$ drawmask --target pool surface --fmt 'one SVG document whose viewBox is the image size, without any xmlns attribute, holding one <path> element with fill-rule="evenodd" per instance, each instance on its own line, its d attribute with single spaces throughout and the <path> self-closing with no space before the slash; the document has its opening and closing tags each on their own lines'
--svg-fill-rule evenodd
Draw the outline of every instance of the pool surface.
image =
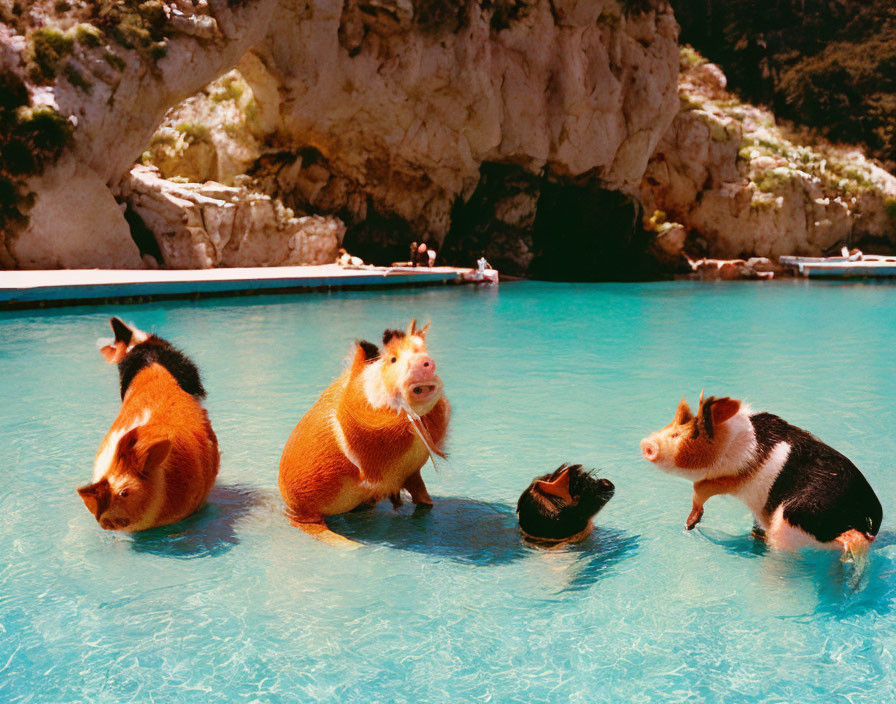
<svg viewBox="0 0 896 704">
<path fill-rule="evenodd" d="M 317 294 L 0 313 L 0 461 L 5 477 L 0 503 L 0 702 L 774 702 L 875 703 L 896 701 L 896 368 L 896 286 L 792 283 L 512 284 L 499 288 Z M 385 327 L 404 326 L 411 316 L 433 323 L 428 342 L 454 409 L 447 460 L 422 472 L 437 505 L 429 513 L 388 507 L 333 519 L 330 527 L 366 545 L 344 553 L 302 535 L 285 521 L 276 482 L 280 451 L 295 423 L 340 370 L 353 338 L 378 339 Z M 641 458 L 637 441 L 669 421 L 683 393 L 694 405 L 703 385 L 708 394 L 734 396 L 803 426 L 850 457 L 871 481 L 884 507 L 884 523 L 863 575 L 828 553 L 771 554 L 750 538 L 747 508 L 729 496 L 710 499 L 698 530 L 683 531 L 691 500 L 688 482 L 660 473 Z M 102 361 L 94 341 L 108 336 L 111 313 L 166 337 L 190 354 L 202 371 L 223 460 L 217 486 L 201 513 L 177 525 L 133 536 L 102 531 L 74 491 L 89 480 L 95 451 L 119 407 L 117 371 Z M 544 553 L 521 545 L 514 515 L 515 500 L 532 478 L 569 460 L 600 468 L 618 487 L 590 539 L 575 548 Z"/>
</svg>

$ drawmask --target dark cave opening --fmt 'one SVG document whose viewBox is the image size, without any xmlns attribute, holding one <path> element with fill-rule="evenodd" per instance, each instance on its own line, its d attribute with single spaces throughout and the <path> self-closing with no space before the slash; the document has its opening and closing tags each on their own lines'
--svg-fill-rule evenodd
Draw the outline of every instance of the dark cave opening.
<svg viewBox="0 0 896 704">
<path fill-rule="evenodd" d="M 363 221 L 353 224 L 348 224 L 342 246 L 351 254 L 359 257 L 369 264 L 388 266 L 395 262 L 403 262 L 409 259 L 411 242 L 418 241 L 430 242 L 414 233 L 409 223 L 397 215 L 383 215 L 368 204 L 368 215 Z"/>
<path fill-rule="evenodd" d="M 554 281 L 634 281 L 664 278 L 669 275 L 647 249 L 652 236 L 641 226 L 641 207 L 636 200 L 622 193 L 589 185 L 562 183 L 532 174 L 515 165 L 486 163 L 482 167 L 480 184 L 469 200 L 457 204 L 452 215 L 452 226 L 443 246 L 444 261 L 457 266 L 470 266 L 480 256 L 485 256 L 502 274 Z"/>
<path fill-rule="evenodd" d="M 657 260 L 646 252 L 651 236 L 641 227 L 641 206 L 636 200 L 617 191 L 561 184 L 545 181 L 542 186 L 533 229 L 533 235 L 536 254 L 529 271 L 530 278 L 563 281 L 635 281 L 661 278 L 662 272 Z"/>
<path fill-rule="evenodd" d="M 129 226 L 131 236 L 138 248 L 141 256 L 148 255 L 152 256 L 160 266 L 164 266 L 164 260 L 161 250 L 154 234 L 146 225 L 140 215 L 128 206 L 123 213 L 125 219 Z"/>
</svg>

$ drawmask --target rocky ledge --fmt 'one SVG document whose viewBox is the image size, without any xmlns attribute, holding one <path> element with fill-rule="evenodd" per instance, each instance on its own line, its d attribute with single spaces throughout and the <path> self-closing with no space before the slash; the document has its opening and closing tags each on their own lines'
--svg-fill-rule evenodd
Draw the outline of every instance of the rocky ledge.
<svg viewBox="0 0 896 704">
<path fill-rule="evenodd" d="M 157 169 L 137 165 L 119 185 L 119 197 L 128 203 L 130 210 L 152 234 L 159 249 L 159 258 L 169 268 L 203 268 L 239 266 L 270 266 L 333 263 L 345 233 L 344 224 L 338 218 L 317 216 L 294 217 L 293 212 L 271 197 L 244 187 L 227 186 L 210 181 L 200 184 L 160 178 Z"/>
<path fill-rule="evenodd" d="M 685 46 L 682 50 L 679 89 L 681 108 L 650 161 L 641 184 L 640 199 L 644 206 L 646 228 L 656 233 L 653 247 L 656 254 L 667 261 L 680 260 L 680 251 L 720 258 L 777 257 L 784 254 L 817 255 L 848 246 L 891 251 L 896 243 L 896 178 L 863 156 L 858 148 L 833 145 L 807 131 L 801 132 L 778 122 L 768 110 L 743 103 L 726 90 L 726 79 L 721 70 Z"/>
</svg>

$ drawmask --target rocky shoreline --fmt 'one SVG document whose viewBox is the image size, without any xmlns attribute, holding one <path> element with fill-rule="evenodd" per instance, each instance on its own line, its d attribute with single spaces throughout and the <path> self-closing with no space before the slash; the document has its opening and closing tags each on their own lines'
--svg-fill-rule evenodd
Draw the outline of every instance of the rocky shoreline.
<svg viewBox="0 0 896 704">
<path fill-rule="evenodd" d="M 741 259 L 745 263 L 716 269 L 744 272 L 748 258 L 821 254 L 844 245 L 891 251 L 896 243 L 896 179 L 860 153 L 781 126 L 767 110 L 740 102 L 727 89 L 724 73 L 688 48 L 678 49 L 675 18 L 666 2 L 425 2 L 352 0 L 310 3 L 218 0 L 87 3 L 38 1 L 3 7 L 0 40 L 0 72 L 14 99 L 0 106 L 0 122 L 8 126 L 0 172 L 0 266 L 5 268 L 270 266 L 332 262 L 340 245 L 376 264 L 404 258 L 410 240 L 425 240 L 442 252 L 445 263 L 467 265 L 482 254 L 508 275 L 563 279 L 637 279 L 686 274 L 699 259 Z M 34 154 L 27 164 L 12 157 L 28 149 Z"/>
</svg>

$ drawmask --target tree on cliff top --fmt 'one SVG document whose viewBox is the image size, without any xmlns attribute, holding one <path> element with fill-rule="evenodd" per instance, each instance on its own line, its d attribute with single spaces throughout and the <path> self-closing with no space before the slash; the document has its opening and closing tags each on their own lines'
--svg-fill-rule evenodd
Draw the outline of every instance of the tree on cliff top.
<svg viewBox="0 0 896 704">
<path fill-rule="evenodd" d="M 750 101 L 769 104 L 778 116 L 820 129 L 831 140 L 863 144 L 892 171 L 896 171 L 896 4 L 889 2 L 857 2 L 853 0 L 767 0 L 760 13 L 754 0 L 671 0 L 681 28 L 681 41 L 691 44 L 723 67 L 729 79 L 729 87 Z"/>
</svg>

